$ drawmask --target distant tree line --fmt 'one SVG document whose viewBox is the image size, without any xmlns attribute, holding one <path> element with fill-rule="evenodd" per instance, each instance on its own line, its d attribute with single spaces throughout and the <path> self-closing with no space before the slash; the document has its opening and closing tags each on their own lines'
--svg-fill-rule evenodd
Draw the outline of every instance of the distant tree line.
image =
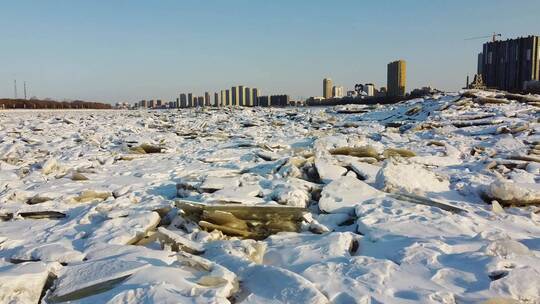
<svg viewBox="0 0 540 304">
<path fill-rule="evenodd" d="M 62 101 L 31 99 L 28 100 L 24 99 L 0 99 L 0 109 L 110 109 L 113 107 L 109 104 L 97 102 L 90 102 L 78 100 L 72 101 Z"/>
</svg>

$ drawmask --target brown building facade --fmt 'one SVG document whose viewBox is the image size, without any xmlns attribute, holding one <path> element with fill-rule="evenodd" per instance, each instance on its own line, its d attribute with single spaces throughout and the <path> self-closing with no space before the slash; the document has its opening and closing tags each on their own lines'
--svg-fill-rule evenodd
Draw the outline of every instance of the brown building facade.
<svg viewBox="0 0 540 304">
<path fill-rule="evenodd" d="M 325 99 L 329 99 L 332 98 L 332 93 L 333 83 L 331 79 L 330 78 L 327 78 L 323 79 L 323 96 Z"/>
<path fill-rule="evenodd" d="M 406 88 L 406 62 L 403 60 L 398 60 L 388 64 L 387 69 L 387 95 L 392 97 L 405 96 Z"/>
<path fill-rule="evenodd" d="M 540 80 L 540 37 L 536 36 L 530 36 L 502 41 L 489 42 L 484 44 L 482 53 L 478 57 L 478 72 L 482 75 L 485 85 L 489 88 L 494 88 L 509 91 L 519 91 L 524 89 L 525 82 L 533 80 Z"/>
</svg>

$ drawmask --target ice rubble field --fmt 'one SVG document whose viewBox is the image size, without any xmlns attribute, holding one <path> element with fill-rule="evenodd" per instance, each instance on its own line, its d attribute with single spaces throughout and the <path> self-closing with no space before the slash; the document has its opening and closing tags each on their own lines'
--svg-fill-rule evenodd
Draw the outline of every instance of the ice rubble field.
<svg viewBox="0 0 540 304">
<path fill-rule="evenodd" d="M 537 101 L 517 100 L 487 92 L 470 92 L 464 95 L 443 95 L 386 106 L 350 106 L 331 108 L 291 108 L 195 109 L 175 111 L 0 111 L 0 303 L 232 303 L 477 303 L 485 301 L 540 303 L 540 188 L 540 127 Z M 266 238 L 234 237 L 224 235 L 242 229 L 224 220 L 220 230 L 194 220 L 176 207 L 175 200 L 216 205 L 224 204 L 292 206 L 308 208 L 301 221 Z M 463 209 L 447 211 L 431 204 L 435 201 Z"/>
</svg>

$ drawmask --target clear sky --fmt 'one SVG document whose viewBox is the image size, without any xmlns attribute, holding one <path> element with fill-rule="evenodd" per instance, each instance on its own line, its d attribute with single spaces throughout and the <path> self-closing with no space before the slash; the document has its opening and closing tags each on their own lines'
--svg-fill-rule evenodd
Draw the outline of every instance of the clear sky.
<svg viewBox="0 0 540 304">
<path fill-rule="evenodd" d="M 408 63 L 408 89 L 428 85 L 447 90 L 455 90 L 464 85 L 466 73 L 472 75 L 476 69 L 476 57 L 486 39 L 470 40 L 464 39 L 499 32 L 505 38 L 540 33 L 540 0 L 503 1 L 495 0 L 454 1 L 438 0 L 390 0 L 372 1 L 348 0 L 188 0 L 149 1 L 123 0 L 0 0 L 0 97 L 13 97 L 13 79 L 18 79 L 20 97 L 24 80 L 28 83 L 29 96 L 94 100 L 111 102 L 158 98 L 170 100 L 182 92 L 201 94 L 206 90 L 211 92 L 238 84 L 260 88 L 264 94 L 287 93 L 295 98 L 322 95 L 322 78 L 329 77 L 349 90 L 357 83 L 374 82 L 378 87 L 386 85 L 386 64 L 396 59 L 405 59 Z"/>
</svg>

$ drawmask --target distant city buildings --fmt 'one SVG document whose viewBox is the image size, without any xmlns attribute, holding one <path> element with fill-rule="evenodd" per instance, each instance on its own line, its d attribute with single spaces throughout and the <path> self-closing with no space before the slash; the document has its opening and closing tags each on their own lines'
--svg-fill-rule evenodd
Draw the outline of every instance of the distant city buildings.
<svg viewBox="0 0 540 304">
<path fill-rule="evenodd" d="M 252 97 L 253 105 L 255 106 L 259 106 L 258 99 L 259 93 L 260 93 L 258 89 L 257 88 L 253 88 L 252 91 Z"/>
<path fill-rule="evenodd" d="M 366 96 L 372 97 L 370 96 L 375 96 L 375 88 L 374 84 L 370 83 L 364 85 L 363 90 L 366 94 Z"/>
<path fill-rule="evenodd" d="M 245 87 L 241 85 L 238 88 L 238 103 L 237 105 L 241 106 L 245 106 L 246 101 L 245 94 Z"/>
<path fill-rule="evenodd" d="M 494 88 L 509 91 L 517 91 L 524 90 L 531 82 L 540 81 L 540 36 L 529 36 L 501 41 L 494 41 L 483 44 L 483 50 L 478 56 L 478 65 L 477 70 L 478 74 L 482 76 L 483 83 L 489 88 Z"/>
<path fill-rule="evenodd" d="M 192 93 L 188 93 L 187 100 L 187 107 L 193 107 L 194 105 L 193 99 L 193 95 Z"/>
<path fill-rule="evenodd" d="M 252 106 L 254 105 L 252 99 L 252 89 L 247 87 L 245 88 L 244 89 L 244 106 Z"/>
<path fill-rule="evenodd" d="M 333 86 L 332 91 L 332 97 L 335 98 L 340 98 L 344 97 L 344 88 L 341 86 Z"/>
<path fill-rule="evenodd" d="M 323 79 L 323 96 L 325 99 L 329 99 L 332 98 L 332 92 L 333 84 L 331 79 L 330 78 L 327 78 Z"/>
<path fill-rule="evenodd" d="M 270 97 L 270 106 L 284 107 L 289 105 L 290 99 L 288 95 L 273 95 L 271 96 Z"/>
<path fill-rule="evenodd" d="M 231 90 L 228 89 L 224 92 L 226 92 L 225 98 L 226 97 L 225 101 L 226 101 L 224 105 L 227 106 L 232 106 L 232 94 Z"/>
<path fill-rule="evenodd" d="M 211 105 L 210 94 L 209 92 L 205 92 L 204 101 L 204 106 L 209 106 Z"/>
<path fill-rule="evenodd" d="M 406 88 L 406 62 L 403 60 L 398 60 L 388 64 L 387 69 L 387 95 L 391 97 L 401 97 L 405 96 Z"/>
<path fill-rule="evenodd" d="M 187 107 L 187 95 L 183 93 L 181 94 L 180 95 L 180 103 L 179 107 L 183 108 Z"/>
<path fill-rule="evenodd" d="M 260 92 L 258 88 L 251 88 L 243 85 L 234 86 L 229 89 L 220 90 L 219 92 L 214 92 L 213 100 L 210 92 L 206 91 L 203 96 L 195 96 L 191 93 L 186 94 L 184 93 L 179 94 L 178 102 L 176 103 L 176 107 L 183 108 L 195 107 L 222 106 L 243 106 L 250 107 L 259 105 L 258 99 Z M 276 103 L 281 104 L 283 100 L 277 100 Z M 270 100 L 268 104 L 271 104 Z"/>
<path fill-rule="evenodd" d="M 235 86 L 231 88 L 232 104 L 233 106 L 237 106 L 241 105 L 239 103 L 240 96 L 239 98 L 239 88 Z"/>
</svg>

